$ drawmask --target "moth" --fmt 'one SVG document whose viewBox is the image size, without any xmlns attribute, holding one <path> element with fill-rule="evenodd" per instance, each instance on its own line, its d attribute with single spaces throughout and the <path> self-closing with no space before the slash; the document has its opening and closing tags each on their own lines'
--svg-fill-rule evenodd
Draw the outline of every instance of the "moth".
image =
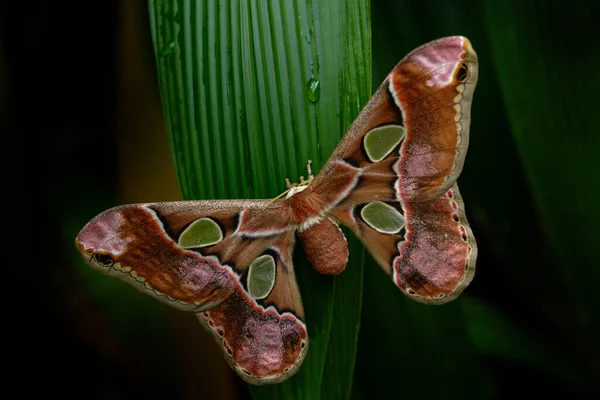
<svg viewBox="0 0 600 400">
<path fill-rule="evenodd" d="M 94 269 L 127 282 L 139 290 L 170 306 L 197 314 L 198 319 L 215 337 L 231 367 L 247 382 L 255 384 L 277 383 L 287 379 L 298 370 L 307 352 L 308 340 L 304 311 L 292 264 L 292 252 L 298 236 L 312 266 L 322 274 L 340 274 L 346 266 L 349 249 L 338 223 L 345 225 L 358 237 L 398 288 L 411 299 L 428 304 L 442 304 L 456 298 L 474 277 L 477 246 L 465 215 L 464 205 L 456 181 L 463 167 L 468 146 L 471 103 L 478 76 L 477 56 L 467 38 L 456 36 L 435 40 L 412 51 L 396 65 L 347 131 L 327 162 L 316 176 L 291 188 L 286 197 L 272 200 L 207 200 L 137 204 L 114 207 L 93 218 L 78 234 L 75 244 L 86 262 Z"/>
</svg>

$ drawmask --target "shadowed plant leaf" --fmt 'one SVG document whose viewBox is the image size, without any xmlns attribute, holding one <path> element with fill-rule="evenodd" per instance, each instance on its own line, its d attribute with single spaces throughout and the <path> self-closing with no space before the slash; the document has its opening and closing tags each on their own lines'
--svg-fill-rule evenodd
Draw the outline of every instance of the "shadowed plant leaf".
<svg viewBox="0 0 600 400">
<path fill-rule="evenodd" d="M 600 103 L 594 89 L 600 87 L 600 58 L 595 50 L 598 35 L 597 17 L 600 13 L 600 4 L 594 1 L 582 1 L 576 5 L 558 1 L 521 3 L 514 1 L 503 2 L 499 7 L 493 1 L 482 1 L 482 8 L 501 91 L 511 129 L 541 223 L 541 227 L 549 242 L 551 258 L 548 262 L 533 262 L 529 267 L 530 283 L 549 275 L 558 281 L 557 289 L 541 287 L 557 304 L 551 312 L 556 320 L 557 334 L 560 342 L 569 341 L 572 345 L 567 350 L 559 346 L 591 383 L 600 379 L 600 347 L 597 339 L 600 334 L 600 309 L 597 305 L 597 288 L 600 283 L 597 246 L 600 235 L 600 192 L 598 182 L 600 139 L 596 116 Z"/>
<path fill-rule="evenodd" d="M 461 297 L 448 304 L 437 306 L 418 304 L 404 296 L 379 269 L 369 256 L 365 266 L 364 308 L 357 363 L 357 389 L 366 398 L 408 398 L 435 399 L 489 398 L 491 394 L 490 381 L 484 369 L 480 366 L 477 351 L 472 342 L 461 305 Z M 372 8 L 374 67 L 374 85 L 378 86 L 396 63 L 414 48 L 437 38 L 453 35 L 465 35 L 472 41 L 475 51 L 479 53 L 481 27 L 469 22 L 468 12 L 453 3 L 441 3 L 433 9 L 429 3 L 375 0 L 371 2 Z M 473 143 L 477 143 L 479 133 L 472 125 L 470 139 L 471 146 L 462 175 L 458 180 L 464 199 L 467 213 L 471 212 L 470 190 L 464 176 L 473 165 L 471 159 Z M 479 110 L 481 77 L 473 99 L 473 120 Z M 479 269 L 467 293 L 476 285 L 480 274 Z M 474 228 L 475 237 L 479 241 L 478 231 Z M 486 74 L 481 66 L 480 76 Z"/>
<path fill-rule="evenodd" d="M 475 300 L 467 295 L 463 295 L 461 303 L 472 342 L 477 347 L 479 354 L 488 355 L 524 364 L 528 364 L 545 371 L 554 376 L 578 387 L 582 386 L 583 382 L 580 377 L 567 367 L 563 360 L 557 359 L 554 354 L 544 347 L 543 343 L 537 342 L 524 331 L 510 320 L 488 305 L 483 302 Z"/>
<path fill-rule="evenodd" d="M 411 373 L 416 368 L 435 367 L 419 347 L 422 343 L 441 360 L 448 346 L 459 346 L 470 354 L 454 359 L 456 366 L 446 374 L 433 374 L 428 380 L 430 387 L 446 386 L 445 397 L 481 397 L 479 377 L 486 374 L 496 394 L 505 391 L 504 375 L 522 379 L 526 391 L 540 395 L 541 383 L 545 393 L 578 393 L 598 380 L 600 354 L 597 342 L 600 315 L 595 292 L 600 278 L 596 250 L 600 224 L 598 180 L 593 178 L 600 169 L 597 153 L 600 146 L 594 116 L 600 104 L 593 88 L 598 86 L 600 63 L 594 48 L 597 29 L 598 2 L 589 1 L 575 4 L 556 1 L 503 2 L 501 6 L 492 1 L 470 2 L 463 0 L 438 4 L 435 8 L 423 2 L 372 0 L 375 84 L 405 52 L 424 42 L 446 35 L 462 34 L 470 38 L 479 57 L 480 75 L 473 101 L 470 146 L 464 169 L 459 181 L 469 219 L 480 248 L 475 279 L 466 292 L 470 298 L 456 300 L 463 307 L 443 327 L 453 331 L 445 343 L 426 342 L 427 335 L 417 334 L 402 346 L 396 344 L 408 335 L 404 332 L 392 337 L 387 353 L 403 382 L 419 382 Z M 366 267 L 365 300 L 357 376 L 363 393 L 367 393 L 362 365 L 371 360 L 372 342 L 386 334 L 376 322 L 389 317 L 389 306 L 402 313 L 403 308 L 386 295 L 378 280 L 372 280 Z M 390 329 L 413 329 L 420 332 L 427 314 L 402 315 L 402 323 L 392 324 Z M 478 374 L 469 383 L 468 393 L 450 384 L 465 374 Z M 397 392 L 397 384 L 382 378 L 378 392 L 384 397 Z M 499 359 L 506 363 L 499 374 L 493 372 Z M 548 383 L 548 374 L 562 377 Z M 481 306 L 475 302 L 478 298 L 487 300 Z M 431 392 L 421 398 L 438 397 Z"/>
</svg>

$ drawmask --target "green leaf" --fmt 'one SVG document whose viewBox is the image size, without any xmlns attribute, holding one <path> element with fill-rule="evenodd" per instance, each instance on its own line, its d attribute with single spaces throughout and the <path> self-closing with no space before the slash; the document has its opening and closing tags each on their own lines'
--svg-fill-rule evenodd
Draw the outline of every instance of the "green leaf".
<svg viewBox="0 0 600 400">
<path fill-rule="evenodd" d="M 357 365 L 357 378 L 360 391 L 368 394 L 367 398 L 436 398 L 459 399 L 465 398 L 465 389 L 471 394 L 471 398 L 490 398 L 489 380 L 479 365 L 473 344 L 466 326 L 460 298 L 442 306 L 433 306 L 417 303 L 407 298 L 390 282 L 390 278 L 378 269 L 374 262 L 365 268 L 364 310 Z"/>
<path fill-rule="evenodd" d="M 305 165 L 310 158 L 314 173 L 323 165 L 371 93 L 370 17 L 368 0 L 320 0 L 304 1 L 231 0 L 194 2 L 181 0 L 150 0 L 150 18 L 164 110 L 180 185 L 185 199 L 234 198 L 271 198 L 285 190 L 285 177 L 295 182 L 301 174 L 306 176 Z M 284 398 L 288 399 L 349 398 L 351 392 L 361 304 L 363 248 L 356 240 L 351 240 L 351 257 L 346 271 L 338 277 L 321 276 L 314 272 L 297 246 L 294 263 L 305 308 L 310 343 L 307 357 L 296 375 L 281 384 L 250 388 L 255 399 Z"/>
<path fill-rule="evenodd" d="M 444 356 L 445 346 L 457 346 L 456 341 L 462 341 L 466 356 L 456 359 L 456 367 L 445 375 L 432 374 L 428 387 L 443 387 L 461 374 L 476 374 L 469 386 L 470 397 L 485 397 L 473 387 L 486 372 L 496 394 L 503 394 L 507 376 L 518 377 L 526 367 L 524 382 L 532 392 L 539 393 L 539 385 L 549 373 L 561 376 L 544 386 L 545 393 L 556 393 L 558 389 L 577 391 L 582 378 L 591 389 L 598 380 L 600 310 L 596 296 L 600 272 L 598 268 L 597 243 L 600 236 L 600 193 L 596 171 L 600 171 L 600 137 L 597 133 L 596 111 L 600 106 L 595 88 L 600 86 L 600 60 L 595 52 L 598 27 L 595 17 L 600 10 L 597 0 L 572 3 L 561 1 L 469 1 L 441 2 L 434 7 L 426 2 L 395 2 L 372 0 L 375 73 L 375 85 L 405 53 L 418 45 L 441 36 L 459 34 L 469 37 L 479 57 L 480 73 L 472 107 L 470 150 L 459 182 L 469 218 L 480 248 L 475 279 L 465 293 L 484 299 L 507 317 L 507 322 L 492 314 L 493 310 L 480 305 L 465 306 L 448 324 L 455 334 L 443 343 L 425 342 L 419 334 L 399 346 L 406 333 L 388 337 L 380 322 L 385 320 L 390 329 L 417 330 L 423 325 L 422 315 L 405 313 L 403 303 L 395 303 L 378 280 L 371 284 L 369 268 L 365 267 L 365 309 L 359 349 L 359 366 L 375 358 L 372 340 L 394 340 L 385 354 L 396 363 L 386 361 L 386 366 L 395 367 L 403 382 L 419 382 L 410 374 L 414 369 L 429 370 L 436 365 L 421 354 L 420 346 Z M 397 385 L 381 377 L 377 392 L 386 398 L 397 392 Z M 445 397 L 465 398 L 465 393 L 458 388 L 444 392 Z M 494 362 L 512 360 L 498 374 Z M 362 375 L 370 371 L 358 370 L 363 392 L 367 393 Z M 403 323 L 392 324 L 385 318 L 399 318 Z M 464 335 L 470 335 L 472 343 L 465 342 Z"/>
<path fill-rule="evenodd" d="M 481 355 L 490 355 L 534 367 L 547 372 L 555 377 L 578 387 L 583 386 L 583 381 L 575 372 L 570 369 L 564 361 L 560 359 L 541 342 L 535 340 L 531 337 L 521 328 L 497 310 L 484 302 L 478 301 L 467 295 L 463 295 L 461 305 L 472 341 Z"/>
<path fill-rule="evenodd" d="M 511 122 L 511 129 L 530 183 L 552 241 L 557 244 L 556 251 L 566 263 L 580 263 L 577 269 L 559 267 L 558 271 L 573 290 L 581 290 L 587 286 L 596 287 L 600 281 L 600 271 L 592 261 L 597 259 L 596 243 L 600 233 L 600 215 L 597 211 L 600 197 L 597 185 L 589 185 L 590 171 L 600 171 L 600 159 L 597 155 L 599 140 L 595 118 L 579 118 L 580 114 L 592 116 L 597 110 L 598 100 L 587 101 L 588 88 L 600 86 L 600 75 L 589 72 L 600 70 L 600 60 L 592 53 L 586 51 L 588 45 L 594 45 L 592 26 L 582 13 L 570 7 L 537 8 L 533 3 L 521 8 L 515 15 L 510 1 L 498 9 L 484 1 L 490 39 L 505 105 Z M 562 30 L 550 29 L 564 17 L 566 12 L 582 30 L 566 36 Z M 582 62 L 576 63 L 566 54 L 582 58 Z M 591 9 L 600 10 L 597 2 L 590 2 Z M 510 18 L 512 24 L 503 23 Z"/>
<path fill-rule="evenodd" d="M 600 4 L 595 1 L 585 1 L 574 4 L 557 1 L 520 3 L 514 0 L 500 3 L 484 0 L 482 10 L 500 86 L 500 91 L 510 123 L 510 127 L 541 222 L 551 248 L 549 262 L 540 262 L 540 254 L 533 254 L 533 261 L 524 273 L 529 285 L 539 287 L 537 291 L 546 308 L 550 298 L 551 310 L 560 339 L 572 343 L 569 348 L 559 348 L 582 370 L 591 386 L 595 387 L 600 375 L 597 365 L 600 358 L 600 309 L 597 298 L 597 289 L 600 284 L 600 270 L 598 266 L 598 239 L 600 235 L 600 189 L 598 183 L 600 136 L 598 132 L 597 114 L 600 106 L 596 90 L 600 85 L 600 59 L 597 55 L 597 16 L 600 11 Z M 547 276 L 554 276 L 558 284 L 551 288 L 543 284 Z"/>
</svg>

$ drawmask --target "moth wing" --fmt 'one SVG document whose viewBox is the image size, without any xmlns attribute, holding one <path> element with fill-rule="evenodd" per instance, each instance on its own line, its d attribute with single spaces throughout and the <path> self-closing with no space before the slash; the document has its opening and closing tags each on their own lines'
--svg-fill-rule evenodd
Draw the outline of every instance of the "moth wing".
<svg viewBox="0 0 600 400">
<path fill-rule="evenodd" d="M 226 358 L 243 379 L 257 383 L 264 383 L 282 380 L 296 371 L 306 353 L 308 340 L 304 323 L 304 312 L 294 274 L 291 256 L 294 243 L 294 231 L 290 228 L 289 210 L 281 206 L 265 208 L 267 202 L 246 200 L 220 201 L 214 200 L 140 204 L 115 207 L 102 213 L 90 221 L 77 236 L 76 245 L 86 261 L 94 268 L 124 281 L 164 303 L 183 310 L 196 312 L 206 327 L 222 341 Z"/>
<path fill-rule="evenodd" d="M 443 304 L 456 298 L 468 285 L 474 276 L 477 253 L 477 245 L 471 229 L 465 216 L 463 200 L 456 185 L 434 200 L 419 202 L 391 203 L 373 202 L 344 210 L 336 209 L 333 215 L 350 228 L 362 241 L 378 263 L 400 289 L 407 295 L 417 301 L 430 304 Z"/>
<path fill-rule="evenodd" d="M 233 292 L 236 282 L 234 271 L 215 257 L 197 251 L 221 241 L 236 229 L 236 216 L 243 210 L 263 207 L 260 202 L 248 202 L 189 201 L 185 202 L 138 204 L 114 207 L 93 218 L 80 232 L 74 242 L 87 264 L 103 273 L 123 280 L 142 292 L 151 296 L 164 303 L 186 311 L 200 311 L 211 307 L 221 302 Z"/>
<path fill-rule="evenodd" d="M 374 200 L 389 201 L 418 201 L 431 200 L 441 195 L 453 185 L 462 170 L 468 146 L 471 104 L 478 74 L 478 64 L 477 57 L 468 39 L 458 36 L 440 39 L 421 46 L 410 53 L 395 66 L 361 112 L 310 186 L 319 197 L 318 204 L 326 210 L 343 202 L 360 203 Z"/>
<path fill-rule="evenodd" d="M 227 361 L 243 380 L 255 384 L 261 384 L 281 382 L 295 373 L 302 363 L 308 348 L 308 338 L 301 301 L 292 263 L 292 251 L 294 240 L 294 231 L 289 231 L 269 247 L 259 259 L 258 263 L 250 267 L 249 287 L 254 282 L 255 289 L 245 290 L 238 285 L 231 296 L 214 308 L 198 314 L 198 318 L 213 335 L 224 351 Z"/>
<path fill-rule="evenodd" d="M 397 64 L 361 112 L 310 186 L 290 200 L 299 204 L 309 203 L 314 206 L 306 211 L 306 219 L 321 211 L 320 217 L 331 216 L 352 228 L 384 270 L 389 273 L 399 287 L 417 301 L 429 303 L 444 303 L 456 297 L 473 277 L 477 246 L 465 217 L 463 203 L 455 183 L 462 169 L 468 145 L 471 102 L 478 74 L 477 57 L 467 38 L 457 36 L 440 39 L 424 45 L 411 52 Z"/>
</svg>

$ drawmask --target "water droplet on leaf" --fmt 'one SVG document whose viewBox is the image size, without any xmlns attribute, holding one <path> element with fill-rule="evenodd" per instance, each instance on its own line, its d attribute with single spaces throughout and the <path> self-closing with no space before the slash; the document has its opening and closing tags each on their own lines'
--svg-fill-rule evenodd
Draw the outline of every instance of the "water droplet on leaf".
<svg viewBox="0 0 600 400">
<path fill-rule="evenodd" d="M 171 42 L 166 46 L 164 47 L 161 53 L 161 56 L 165 57 L 169 56 L 174 52 L 176 44 L 174 43 L 176 42 Z"/>
<path fill-rule="evenodd" d="M 311 78 L 307 83 L 308 97 L 311 102 L 315 103 L 319 100 L 320 94 L 320 81 L 313 78 Z"/>
</svg>

